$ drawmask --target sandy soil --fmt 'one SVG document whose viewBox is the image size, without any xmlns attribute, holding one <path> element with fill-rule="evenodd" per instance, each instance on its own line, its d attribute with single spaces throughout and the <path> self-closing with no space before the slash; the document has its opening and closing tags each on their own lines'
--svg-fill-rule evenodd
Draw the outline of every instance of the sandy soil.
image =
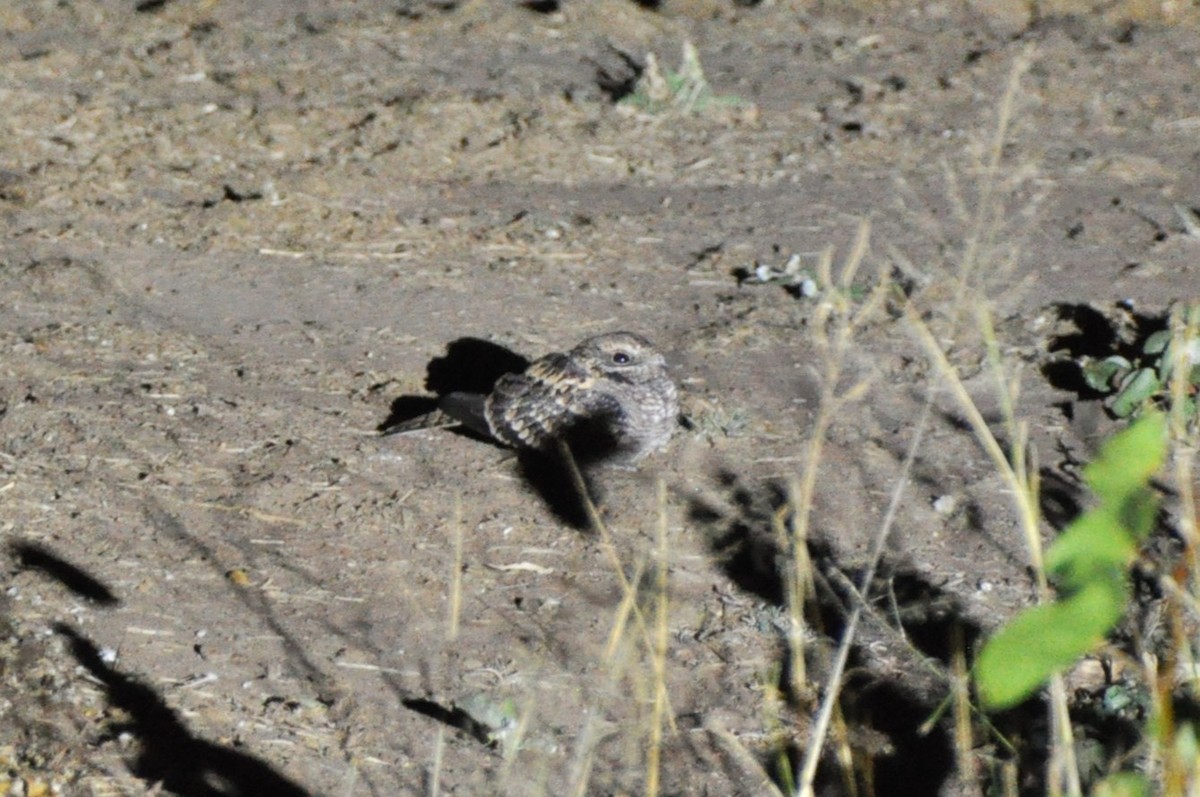
<svg viewBox="0 0 1200 797">
<path fill-rule="evenodd" d="M 760 794 L 798 760 L 832 646 L 918 426 L 934 374 L 893 294 L 840 355 L 821 347 L 822 312 L 840 295 L 854 308 L 887 276 L 915 301 L 1003 440 L 1002 414 L 970 308 L 987 297 L 1044 477 L 1048 536 L 1081 505 L 1075 467 L 1114 424 L 1054 373 L 1055 349 L 1087 307 L 1114 318 L 1119 300 L 1153 316 L 1200 287 L 1192 208 L 1200 203 L 1196 20 L 1042 6 L 1039 15 L 992 3 L 833 10 L 789 2 L 440 2 L 108 3 L 13 0 L 0 9 L 0 507 L 7 554 L 0 661 L 0 772 L 10 793 L 239 795 L 628 794 L 646 789 L 656 705 L 652 639 L 667 583 L 664 681 L 671 720 L 662 738 L 660 794 Z M 1003 484 L 944 391 L 936 395 L 854 655 L 844 706 L 862 794 L 983 794 L 1005 753 L 981 730 L 968 772 L 958 771 L 947 718 L 926 736 L 916 730 L 949 693 L 955 634 L 971 646 L 1032 599 L 1027 555 Z M 642 332 L 665 349 L 680 382 L 691 427 L 638 471 L 593 474 L 611 542 L 582 524 L 548 476 L 523 469 L 509 451 L 445 429 L 380 439 L 374 430 L 441 379 L 477 379 L 471 351 L 534 357 L 615 328 Z M 868 389 L 839 408 L 824 438 L 810 542 L 825 627 L 807 641 L 806 694 L 790 694 L 784 583 L 774 521 L 803 470 L 818 407 L 829 382 Z M 652 52 L 669 72 L 692 41 L 715 94 L 739 100 L 646 110 L 618 102 Z M 829 246 L 840 269 L 864 219 L 871 239 L 852 292 L 808 298 L 738 277 L 797 255 L 811 269 Z M 1040 746 L 1035 712 L 1013 719 L 1035 793 Z M 986 168 L 1005 106 L 1010 108 L 998 173 Z M 624 584 L 636 584 L 645 629 L 629 618 Z M 826 793 L 845 793 L 832 759 L 821 779 Z M 1003 98 L 1018 65 L 1026 65 L 1009 106 Z"/>
</svg>

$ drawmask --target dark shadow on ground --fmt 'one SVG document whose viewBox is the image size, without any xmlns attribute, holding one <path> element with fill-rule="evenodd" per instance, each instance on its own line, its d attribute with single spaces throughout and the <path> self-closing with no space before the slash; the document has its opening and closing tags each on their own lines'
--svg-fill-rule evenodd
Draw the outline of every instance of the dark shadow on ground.
<svg viewBox="0 0 1200 797">
<path fill-rule="evenodd" d="M 456 706 L 447 707 L 433 700 L 414 698 L 406 698 L 401 701 L 406 708 L 430 718 L 452 728 L 462 730 L 477 741 L 489 746 L 495 746 L 495 741 L 492 737 L 492 731 L 485 725 L 474 718 L 464 710 Z"/>
<path fill-rule="evenodd" d="M 720 472 L 715 479 L 735 510 L 731 514 L 695 499 L 689 501 L 688 518 L 705 533 L 711 551 L 718 560 L 726 575 L 741 588 L 774 606 L 783 606 L 786 598 L 785 587 L 778 564 L 781 551 L 772 526 L 772 514 L 786 501 L 786 493 L 780 485 L 773 483 L 764 484 L 761 490 L 755 491 L 740 483 L 738 477 L 730 472 Z"/>
<path fill-rule="evenodd" d="M 47 547 L 39 543 L 17 540 L 8 544 L 8 550 L 20 569 L 34 570 L 57 581 L 78 596 L 94 602 L 102 606 L 119 606 L 120 600 L 103 582 L 57 555 Z"/>
<path fill-rule="evenodd" d="M 537 494 L 552 513 L 564 524 L 578 531 L 587 530 L 590 525 L 585 500 L 576 487 L 568 464 L 558 451 L 546 451 L 523 450 L 518 453 L 517 461 L 521 477 Z M 584 472 L 585 483 L 591 500 L 599 506 L 602 500 L 598 487 Z"/>
<path fill-rule="evenodd" d="M 601 476 L 612 458 L 619 453 L 617 442 L 612 435 L 609 421 L 601 416 L 584 420 L 564 432 L 562 439 L 568 451 L 557 448 L 550 450 L 522 450 L 518 455 L 521 475 L 560 521 L 576 530 L 592 530 L 587 505 L 588 499 L 599 509 L 603 508 L 605 496 Z M 584 496 L 576 485 L 567 456 L 572 457 L 582 479 Z"/>
<path fill-rule="evenodd" d="M 783 547 L 775 523 L 789 523 L 786 488 L 782 484 L 770 482 L 748 488 L 731 473 L 720 473 L 716 480 L 725 489 L 731 512 L 694 498 L 690 501 L 689 518 L 704 535 L 726 575 L 742 589 L 774 605 L 784 608 L 787 591 L 783 568 L 792 557 Z M 969 651 L 982 635 L 982 628 L 965 618 L 956 598 L 931 582 L 910 566 L 891 561 L 885 553 L 870 586 L 869 612 L 896 634 L 902 634 L 916 652 L 949 667 L 953 653 L 949 645 L 952 633 L 960 634 Z M 822 539 L 819 530 L 807 541 L 806 550 L 817 591 L 815 599 L 825 633 L 835 639 L 841 634 L 843 623 L 860 600 L 862 566 L 843 564 L 834 546 Z"/>
<path fill-rule="evenodd" d="M 1083 510 L 1084 492 L 1080 482 L 1069 475 L 1064 475 L 1063 469 L 1046 467 L 1039 470 L 1039 508 L 1042 516 L 1051 527 L 1059 532 L 1077 518 Z"/>
<path fill-rule="evenodd" d="M 427 367 L 426 389 L 440 396 L 456 392 L 489 394 L 498 378 L 507 373 L 518 373 L 525 370 L 530 363 L 528 359 L 500 345 L 477 338 L 459 338 L 448 344 L 446 354 L 431 361 Z"/>
<path fill-rule="evenodd" d="M 865 769 L 855 766 L 855 772 L 873 771 L 877 784 L 887 782 L 889 795 L 934 795 L 954 776 L 956 765 L 951 728 L 946 720 L 923 732 L 922 719 L 934 715 L 950 688 L 952 659 L 957 650 L 971 651 L 981 638 L 982 628 L 966 619 L 957 599 L 910 568 L 884 557 L 871 585 L 868 605 L 861 618 L 841 699 L 854 738 L 880 740 L 873 751 L 868 743 L 861 752 L 873 763 Z M 792 559 L 777 528 L 788 523 L 787 493 L 783 483 L 744 484 L 735 474 L 726 471 L 715 476 L 724 507 L 691 498 L 688 518 L 705 537 L 726 575 L 743 590 L 775 606 L 784 607 L 788 590 L 786 563 Z M 819 530 L 805 545 L 816 590 L 806 611 L 809 624 L 828 642 L 806 647 L 805 672 L 823 672 L 830 646 L 842 638 L 851 612 L 860 602 L 861 566 L 844 564 L 833 546 L 821 540 Z M 798 711 L 806 711 L 804 697 L 791 694 L 791 674 L 797 670 L 786 644 L 781 644 L 782 657 L 778 687 Z M 829 785 L 841 781 L 840 766 L 829 752 L 819 770 L 820 780 Z M 777 766 L 780 755 L 800 760 L 803 750 L 775 750 L 762 762 L 765 767 Z M 855 788 L 870 791 L 871 784 L 859 783 Z"/>
<path fill-rule="evenodd" d="M 152 783 L 161 783 L 164 790 L 183 797 L 311 797 L 307 791 L 256 757 L 197 738 L 184 725 L 178 716 L 153 689 L 107 665 L 96 645 L 68 625 L 60 623 L 54 626 L 56 632 L 66 638 L 77 661 L 105 687 L 111 705 L 129 714 L 130 721 L 113 727 L 114 735 L 127 732 L 136 737 L 142 746 L 141 752 L 130 766 L 133 775 Z"/>
<path fill-rule="evenodd" d="M 953 658 L 959 650 L 966 654 L 966 667 L 983 642 L 983 629 L 968 618 L 960 600 L 905 563 L 892 560 L 885 554 L 872 585 L 851 651 L 840 699 L 855 759 L 854 776 L 869 773 L 873 783 L 844 784 L 841 766 L 827 750 L 817 773 L 833 793 L 869 793 L 886 783 L 889 796 L 939 794 L 956 775 L 953 728 L 942 703 L 952 689 Z M 729 472 L 713 476 L 719 500 L 689 497 L 689 521 L 704 537 L 724 573 L 743 590 L 775 606 L 785 606 L 790 555 L 777 524 L 788 524 L 786 489 L 779 483 L 748 484 Z M 815 590 L 805 618 L 822 642 L 806 645 L 805 672 L 823 673 L 827 655 L 843 636 L 852 610 L 861 603 L 862 565 L 847 564 L 817 527 L 806 544 Z M 1005 763 L 1015 763 L 1019 772 L 1030 774 L 1017 786 L 1017 794 L 1031 796 L 1045 793 L 1046 756 L 1052 747 L 1045 720 L 1049 713 L 1044 698 L 1036 694 L 1018 706 L 988 715 L 988 730 L 982 735 L 1021 741 L 1012 748 L 978 757 L 978 782 L 999 788 Z M 1122 710 L 1113 710 L 1110 690 L 1133 695 L 1137 682 L 1119 680 L 1101 685 L 1090 695 L 1077 690 L 1072 699 L 1072 719 L 1078 737 L 1092 747 L 1083 769 L 1121 759 L 1140 740 L 1149 700 L 1130 699 Z M 1078 516 L 1085 502 L 1085 492 L 1074 474 L 1079 464 L 1073 460 L 1042 470 L 1042 509 L 1054 526 L 1062 529 Z M 787 783 L 803 755 L 803 741 L 786 741 L 760 758 L 760 763 L 779 785 Z M 1168 564 L 1180 561 L 1183 547 L 1163 512 L 1157 530 L 1144 547 L 1144 559 Z M 812 710 L 804 696 L 791 694 L 792 675 L 798 668 L 782 638 L 777 688 L 798 714 Z M 1158 573 L 1142 574 L 1136 567 L 1131 580 L 1149 614 L 1160 598 Z M 1113 633 L 1116 642 L 1125 637 L 1131 651 L 1146 643 L 1148 634 L 1127 629 L 1152 627 L 1151 621 L 1128 620 Z M 1099 777 L 1103 771 L 1085 771 L 1085 777 Z M 1200 717 L 1195 700 L 1187 706 Z M 941 716 L 927 728 L 924 721 Z"/>
<path fill-rule="evenodd" d="M 847 721 L 853 726 L 864 729 L 857 754 L 871 761 L 871 766 L 860 769 L 869 773 L 872 781 L 858 783 L 858 793 L 884 793 L 898 797 L 940 794 L 945 783 L 952 778 L 956 768 L 954 747 L 949 722 L 938 723 L 924 733 L 922 723 L 932 715 L 934 707 L 912 695 L 902 683 L 870 677 L 863 669 L 850 669 L 843 688 L 841 706 Z M 873 739 L 886 742 L 877 748 Z M 881 791 L 880 784 L 890 784 Z"/>
</svg>

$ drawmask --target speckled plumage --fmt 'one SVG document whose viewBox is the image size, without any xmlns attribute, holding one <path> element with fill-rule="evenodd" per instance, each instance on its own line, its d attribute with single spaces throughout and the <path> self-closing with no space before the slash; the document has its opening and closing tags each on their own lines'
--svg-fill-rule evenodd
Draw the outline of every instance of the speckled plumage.
<svg viewBox="0 0 1200 797">
<path fill-rule="evenodd" d="M 665 359 L 646 338 L 630 332 L 614 332 L 586 339 L 566 353 L 549 353 L 530 364 L 523 372 L 502 375 L 489 395 L 452 393 L 441 399 L 438 407 L 446 415 L 505 444 L 517 448 L 548 449 L 560 438 L 570 441 L 576 454 L 621 464 L 633 464 L 667 444 L 677 424 L 679 405 L 677 389 L 668 373 Z M 604 450 L 579 450 L 583 447 Z"/>
</svg>

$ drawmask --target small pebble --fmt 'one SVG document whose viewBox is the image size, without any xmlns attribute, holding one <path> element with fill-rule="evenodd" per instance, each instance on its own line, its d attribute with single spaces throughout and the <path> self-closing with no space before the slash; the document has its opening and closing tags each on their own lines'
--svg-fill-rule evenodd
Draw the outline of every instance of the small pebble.
<svg viewBox="0 0 1200 797">
<path fill-rule="evenodd" d="M 944 495 L 935 499 L 932 504 L 933 509 L 940 514 L 945 516 L 950 514 L 956 509 L 957 501 L 952 495 Z"/>
</svg>

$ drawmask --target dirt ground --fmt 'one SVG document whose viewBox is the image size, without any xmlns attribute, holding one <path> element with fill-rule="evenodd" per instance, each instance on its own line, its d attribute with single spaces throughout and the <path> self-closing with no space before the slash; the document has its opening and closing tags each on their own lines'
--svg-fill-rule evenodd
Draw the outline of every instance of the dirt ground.
<svg viewBox="0 0 1200 797">
<path fill-rule="evenodd" d="M 798 761 L 840 623 L 902 470 L 934 374 L 893 294 L 837 358 L 839 390 L 864 380 L 868 392 L 840 407 L 825 437 L 809 540 L 826 629 L 812 630 L 805 667 L 812 694 L 786 693 L 798 663 L 785 655 L 789 621 L 774 521 L 803 468 L 830 361 L 816 328 L 833 289 L 814 297 L 744 278 L 758 266 L 815 265 L 829 246 L 839 269 L 865 219 L 871 242 L 849 296 L 854 307 L 886 276 L 914 300 L 1003 440 L 1000 405 L 971 309 L 987 297 L 1046 487 L 1047 537 L 1084 502 L 1075 473 L 1113 423 L 1054 374 L 1055 349 L 1078 326 L 1093 334 L 1122 302 L 1152 316 L 1200 289 L 1194 207 L 1200 204 L 1200 39 L 1191 7 L 927 2 L 893 7 L 779 2 L 285 2 L 10 0 L 0 10 L 0 527 L 6 546 L 0 676 L 0 793 L 243 795 L 628 794 L 644 791 L 657 765 L 663 795 L 762 795 Z M 956 634 L 970 647 L 1032 599 L 1028 558 L 1004 484 L 942 390 L 924 432 L 847 678 L 845 748 L 854 751 L 859 793 L 968 795 L 995 789 L 1004 748 L 980 731 L 969 772 L 958 771 L 947 717 L 918 733 L 949 693 Z M 552 474 L 533 474 L 504 449 L 446 429 L 380 438 L 375 429 L 446 379 L 476 379 L 481 354 L 533 357 L 617 328 L 644 333 L 668 354 L 691 426 L 639 470 L 592 473 L 611 545 L 561 502 Z M 689 106 L 649 107 L 625 99 L 652 52 L 665 73 L 678 69 L 684 42 L 694 43 L 713 93 Z M 1028 789 L 1039 790 L 1039 732 L 1035 720 L 1016 729 Z M 654 764 L 656 682 L 663 681 L 669 718 Z M 668 596 L 661 679 L 653 666 L 663 577 Z M 823 794 L 848 793 L 831 758 L 822 773 Z M 636 585 L 645 627 L 629 617 L 623 581 Z M 1000 170 L 986 167 L 1002 125 Z"/>
</svg>

